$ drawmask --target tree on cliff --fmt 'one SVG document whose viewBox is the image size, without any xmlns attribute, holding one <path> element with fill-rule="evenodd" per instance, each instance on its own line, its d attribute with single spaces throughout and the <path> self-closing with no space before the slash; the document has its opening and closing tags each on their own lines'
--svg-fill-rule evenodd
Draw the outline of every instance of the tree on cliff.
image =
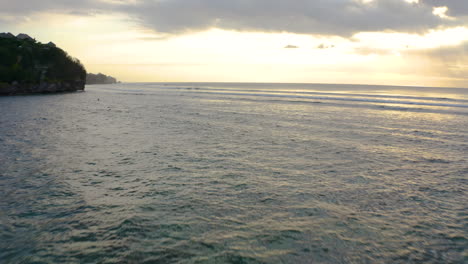
<svg viewBox="0 0 468 264">
<path fill-rule="evenodd" d="M 4 36 L 0 36 L 0 83 L 5 83 L 10 84 L 14 82 L 29 84 L 35 84 L 43 82 L 57 83 L 58 82 L 75 82 L 80 81 L 84 83 L 86 76 L 86 71 L 84 67 L 78 60 L 71 57 L 66 52 L 52 44 L 44 44 L 37 42 L 31 38 L 6 37 L 5 33 Z"/>
</svg>

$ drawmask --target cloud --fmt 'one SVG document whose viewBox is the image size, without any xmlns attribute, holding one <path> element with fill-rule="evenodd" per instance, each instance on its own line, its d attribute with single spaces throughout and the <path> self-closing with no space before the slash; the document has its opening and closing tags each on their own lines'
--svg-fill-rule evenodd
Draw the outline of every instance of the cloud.
<svg viewBox="0 0 468 264">
<path fill-rule="evenodd" d="M 456 46 L 448 46 L 431 49 L 430 49 L 423 51 L 426 55 L 446 61 L 451 61 L 455 62 L 459 61 L 463 61 L 468 62 L 465 60 L 467 56 L 468 58 L 468 41 L 466 41 L 461 44 Z"/>
<path fill-rule="evenodd" d="M 432 66 L 432 72 L 441 76 L 446 76 L 463 80 L 463 84 L 468 88 L 468 40 L 459 45 L 453 46 L 447 46 L 430 49 L 420 50 L 407 51 L 405 55 L 416 60 L 422 61 L 426 60 L 430 62 L 426 64 Z"/>
<path fill-rule="evenodd" d="M 45 12 L 43 11 L 51 12 L 74 13 L 91 13 L 98 10 L 103 10 L 110 4 L 97 0 L 82 0 L 78 1 L 74 0 L 14 0 L 16 1 L 8 0 L 0 0 L 0 7 L 1 5 L 0 13 L 8 14 L 11 15 L 15 14 L 19 16 L 34 13 Z"/>
<path fill-rule="evenodd" d="M 334 45 L 330 45 L 322 43 L 323 44 L 318 45 L 317 48 L 318 49 L 327 49 L 336 47 Z"/>
<path fill-rule="evenodd" d="M 300 47 L 293 45 L 288 45 L 283 48 L 290 49 L 296 49 Z"/>
<path fill-rule="evenodd" d="M 167 40 L 168 38 L 168 36 L 148 36 L 146 37 L 141 37 L 137 38 L 140 40 L 147 41 L 156 41 Z"/>
<path fill-rule="evenodd" d="M 421 0 L 417 3 L 410 3 L 404 0 L 375 0 L 371 1 L 355 0 L 332 0 L 322 1 L 300 0 L 84 0 L 80 1 L 72 0 L 0 0 L 1 13 L 21 15 L 46 11 L 83 14 L 110 12 L 118 12 L 126 14 L 145 27 L 161 33 L 174 34 L 206 30 L 215 27 L 228 30 L 274 32 L 286 32 L 308 34 L 350 36 L 359 32 L 390 31 L 419 33 L 442 26 L 453 26 L 465 23 L 460 19 L 453 21 L 436 16 L 432 13 L 435 6 L 445 6 L 449 8 L 448 15 L 457 17 L 468 14 L 468 1 L 464 0 Z"/>
<path fill-rule="evenodd" d="M 359 54 L 362 55 L 390 55 L 394 54 L 394 51 L 387 49 L 378 48 L 366 47 L 358 47 L 354 49 L 353 48 L 353 53 Z"/>
<path fill-rule="evenodd" d="M 421 2 L 430 6 L 439 7 L 447 6 L 448 10 L 448 15 L 451 16 L 468 16 L 468 1 L 464 0 L 422 0 Z"/>
<path fill-rule="evenodd" d="M 350 36 L 358 32 L 387 30 L 405 32 L 420 32 L 440 26 L 454 24 L 455 22 L 442 19 L 432 13 L 434 4 L 414 3 L 409 3 L 403 0 L 376 0 L 369 2 L 354 0 L 335 0 L 321 1 L 299 0 L 176 0 L 155 1 L 142 1 L 124 8 L 146 26 L 154 29 L 159 32 L 172 33 L 178 33 L 190 31 L 199 31 L 214 27 L 232 30 L 247 31 L 278 32 L 288 32 L 310 34 Z M 468 6 L 468 1 L 458 3 L 462 6 Z"/>
</svg>

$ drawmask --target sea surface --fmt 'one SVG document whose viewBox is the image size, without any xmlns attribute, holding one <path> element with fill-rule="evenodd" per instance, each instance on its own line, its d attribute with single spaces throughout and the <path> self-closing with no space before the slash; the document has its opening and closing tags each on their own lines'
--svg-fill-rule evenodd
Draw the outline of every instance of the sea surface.
<svg viewBox="0 0 468 264">
<path fill-rule="evenodd" d="M 164 83 L 140 83 L 87 86 L 85 92 L 47 95 L 0 97 L 0 263 L 343 263 L 468 263 L 468 89 L 346 85 L 294 84 Z"/>
</svg>

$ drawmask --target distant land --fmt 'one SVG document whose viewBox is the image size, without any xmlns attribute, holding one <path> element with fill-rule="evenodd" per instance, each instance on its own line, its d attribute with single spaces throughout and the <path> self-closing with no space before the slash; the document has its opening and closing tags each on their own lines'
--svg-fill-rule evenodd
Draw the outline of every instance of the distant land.
<svg viewBox="0 0 468 264">
<path fill-rule="evenodd" d="M 105 75 L 101 73 L 96 74 L 88 73 L 86 79 L 86 84 L 114 84 L 118 82 L 116 78 L 109 76 Z"/>
<path fill-rule="evenodd" d="M 19 34 L 16 36 L 10 33 L 0 33 L 0 95 L 68 92 L 84 90 L 86 78 L 86 70 L 79 60 L 72 57 L 63 50 L 59 48 L 52 42 L 45 44 L 38 42 L 33 38 L 26 34 Z"/>
</svg>

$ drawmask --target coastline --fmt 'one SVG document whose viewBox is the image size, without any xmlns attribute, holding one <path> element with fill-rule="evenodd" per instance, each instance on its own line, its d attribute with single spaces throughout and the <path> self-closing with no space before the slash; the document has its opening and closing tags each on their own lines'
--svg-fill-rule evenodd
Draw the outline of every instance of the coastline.
<svg viewBox="0 0 468 264">
<path fill-rule="evenodd" d="M 54 93 L 72 92 L 79 91 L 84 91 L 85 87 L 85 81 L 61 81 L 59 82 L 42 82 L 38 84 L 13 82 L 12 84 L 4 83 L 0 83 L 0 96 L 19 95 L 39 94 Z"/>
</svg>

